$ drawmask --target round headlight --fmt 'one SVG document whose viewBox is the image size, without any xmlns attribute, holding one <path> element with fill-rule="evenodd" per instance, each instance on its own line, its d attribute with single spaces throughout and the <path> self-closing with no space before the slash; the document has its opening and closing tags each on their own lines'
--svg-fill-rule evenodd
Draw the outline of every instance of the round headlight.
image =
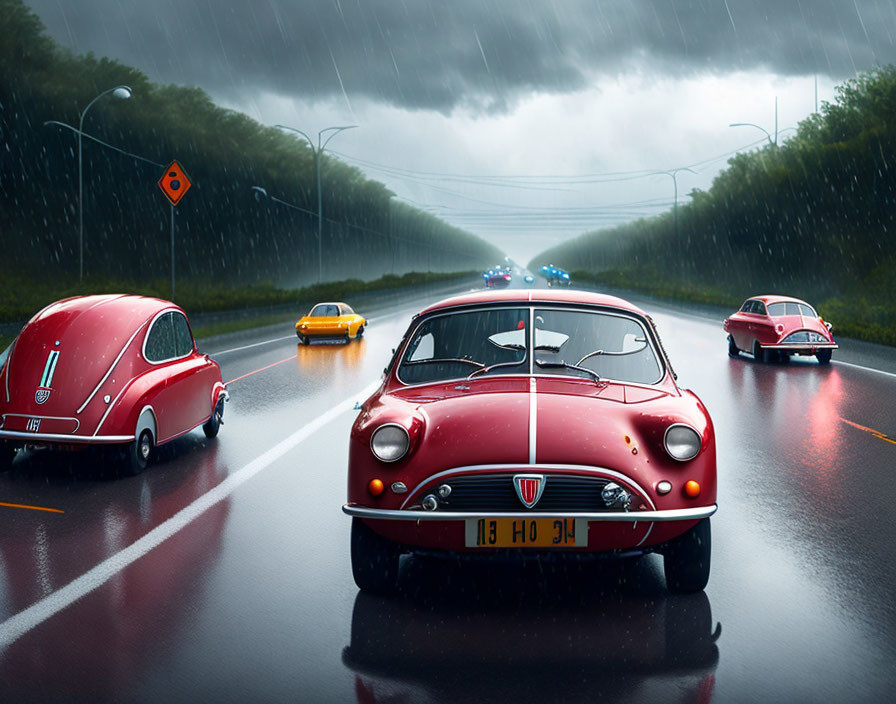
<svg viewBox="0 0 896 704">
<path fill-rule="evenodd" d="M 673 458 L 680 461 L 686 461 L 694 458 L 699 453 L 702 444 L 702 440 L 699 434 L 691 427 L 683 424 L 673 424 L 667 429 L 664 440 L 665 448 L 669 455 Z"/>
<path fill-rule="evenodd" d="M 409 448 L 409 436 L 407 431 L 404 427 L 394 424 L 387 424 L 378 428 L 371 437 L 371 448 L 374 455 L 383 462 L 394 462 L 402 458 L 407 452 Z"/>
</svg>

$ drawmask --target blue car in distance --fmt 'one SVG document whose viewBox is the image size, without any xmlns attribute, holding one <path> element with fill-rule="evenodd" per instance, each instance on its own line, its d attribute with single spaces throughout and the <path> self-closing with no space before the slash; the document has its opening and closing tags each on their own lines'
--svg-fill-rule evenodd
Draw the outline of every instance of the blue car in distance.
<svg viewBox="0 0 896 704">
<path fill-rule="evenodd" d="M 550 264 L 541 267 L 540 271 L 542 275 L 546 280 L 549 287 L 558 286 L 570 287 L 570 274 L 566 271 Z"/>
</svg>

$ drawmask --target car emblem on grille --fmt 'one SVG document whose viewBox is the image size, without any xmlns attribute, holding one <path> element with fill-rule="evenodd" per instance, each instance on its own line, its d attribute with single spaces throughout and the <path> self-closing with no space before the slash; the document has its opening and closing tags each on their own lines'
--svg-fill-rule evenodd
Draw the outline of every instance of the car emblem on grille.
<svg viewBox="0 0 896 704">
<path fill-rule="evenodd" d="M 518 497 L 527 509 L 535 506 L 542 496 L 545 484 L 545 479 L 544 475 L 527 474 L 522 474 L 513 476 L 513 483 Z"/>
<path fill-rule="evenodd" d="M 51 393 L 51 389 L 45 388 L 38 388 L 35 393 L 35 402 L 39 405 L 44 404 L 49 398 Z"/>
</svg>

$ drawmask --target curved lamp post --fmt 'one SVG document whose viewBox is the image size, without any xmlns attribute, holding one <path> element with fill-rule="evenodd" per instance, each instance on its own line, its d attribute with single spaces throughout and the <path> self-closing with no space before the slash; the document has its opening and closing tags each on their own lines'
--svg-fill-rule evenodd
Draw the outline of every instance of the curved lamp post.
<svg viewBox="0 0 896 704">
<path fill-rule="evenodd" d="M 312 151 L 316 172 L 318 209 L 318 254 L 319 264 L 318 283 L 322 282 L 322 224 L 323 220 L 322 211 L 321 166 L 321 155 L 329 141 L 340 132 L 357 127 L 357 125 L 339 126 L 328 127 L 318 132 L 318 138 L 316 146 L 310 137 L 302 131 L 292 127 L 278 124 L 276 128 L 290 131 L 301 135 L 308 143 Z M 324 141 L 323 135 L 328 132 L 332 132 Z M 259 196 L 258 189 L 255 197 Z"/>
<path fill-rule="evenodd" d="M 83 123 L 89 109 L 101 98 L 109 94 L 118 99 L 129 99 L 132 94 L 131 88 L 123 84 L 102 92 L 96 96 L 81 112 L 79 118 L 78 141 L 79 209 L 79 281 L 83 281 L 84 267 L 84 244 L 83 221 L 83 174 L 82 141 Z"/>
</svg>

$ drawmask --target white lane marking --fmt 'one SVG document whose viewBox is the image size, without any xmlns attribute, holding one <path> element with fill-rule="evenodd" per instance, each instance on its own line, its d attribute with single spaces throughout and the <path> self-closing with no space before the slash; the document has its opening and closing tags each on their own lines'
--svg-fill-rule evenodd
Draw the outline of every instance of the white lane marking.
<svg viewBox="0 0 896 704">
<path fill-rule="evenodd" d="M 210 356 L 217 356 L 243 350 L 248 349 L 275 342 L 283 341 L 289 339 L 295 339 L 296 335 L 288 335 L 251 344 L 216 352 L 209 353 Z"/>
<path fill-rule="evenodd" d="M 535 377 L 530 377 L 529 430 L 529 464 L 536 464 L 537 419 L 537 404 L 536 381 Z"/>
<path fill-rule="evenodd" d="M 81 576 L 0 624 L 0 653 L 19 638 L 56 614 L 104 584 L 115 575 L 187 526 L 209 509 L 230 495 L 240 486 L 282 457 L 314 433 L 346 411 L 352 410 L 359 395 L 363 401 L 380 385 L 381 381 L 375 381 L 319 416 L 229 476 L 218 485 L 198 498 L 176 514 L 124 549 L 108 558 Z"/>
<path fill-rule="evenodd" d="M 834 360 L 833 363 L 837 365 L 842 365 L 876 373 L 885 375 L 896 378 L 896 373 L 889 372 L 882 370 L 874 368 L 838 360 Z"/>
<path fill-rule="evenodd" d="M 234 352 L 252 348 L 267 344 L 296 338 L 296 335 L 288 335 L 242 346 L 221 351 L 211 352 L 208 354 L 213 357 Z M 388 316 L 366 319 L 368 325 L 376 320 L 380 320 L 384 318 L 392 317 L 401 313 L 397 312 Z"/>
</svg>

